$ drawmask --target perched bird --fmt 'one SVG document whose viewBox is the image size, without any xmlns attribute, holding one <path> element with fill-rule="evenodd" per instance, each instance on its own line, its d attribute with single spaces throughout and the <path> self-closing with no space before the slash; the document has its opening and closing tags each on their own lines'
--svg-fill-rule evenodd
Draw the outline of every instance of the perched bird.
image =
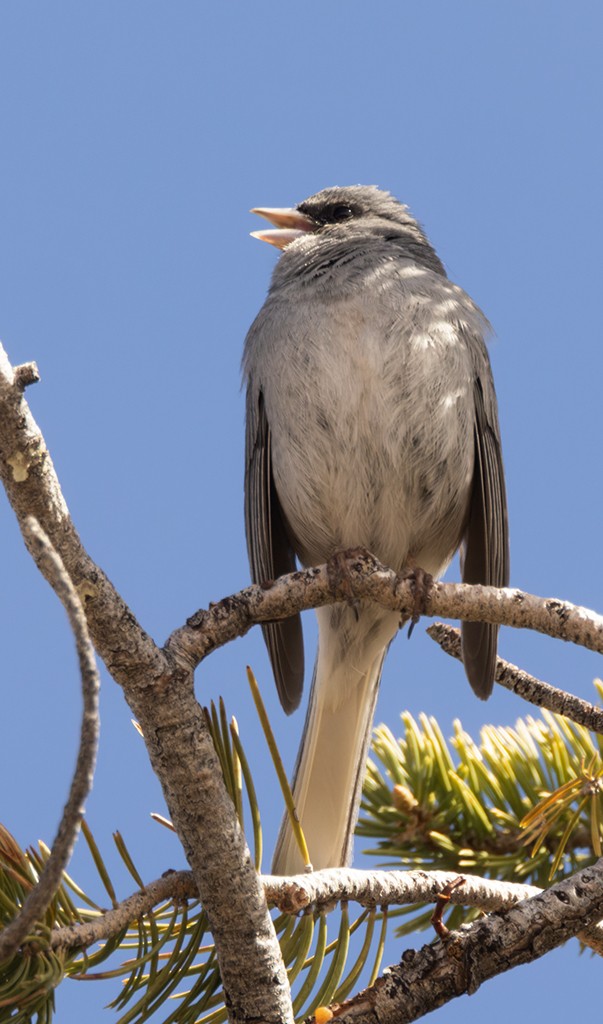
<svg viewBox="0 0 603 1024">
<path fill-rule="evenodd" d="M 260 208 L 253 210 L 275 226 L 253 235 L 282 249 L 265 303 L 247 334 L 243 362 L 247 388 L 246 465 L 246 528 L 252 579 L 261 583 L 302 566 L 320 565 L 345 548 L 364 547 L 397 573 L 416 567 L 438 578 L 461 545 L 464 582 L 507 586 L 509 570 L 506 501 L 495 391 L 485 342 L 489 322 L 467 294 L 449 280 L 438 256 L 407 207 L 374 186 L 327 187 L 292 209 Z M 398 615 L 362 600 L 354 607 L 342 603 L 318 609 L 319 643 L 311 694 L 293 785 L 296 806 L 315 869 L 348 864 L 384 655 L 400 624 Z M 281 703 L 288 714 L 299 705 L 305 668 L 300 617 L 263 626 Z M 492 692 L 498 627 L 481 623 L 463 623 L 464 669 L 476 694 L 484 700 Z M 283 820 L 272 870 L 285 874 L 304 869 L 288 823 Z"/>
</svg>

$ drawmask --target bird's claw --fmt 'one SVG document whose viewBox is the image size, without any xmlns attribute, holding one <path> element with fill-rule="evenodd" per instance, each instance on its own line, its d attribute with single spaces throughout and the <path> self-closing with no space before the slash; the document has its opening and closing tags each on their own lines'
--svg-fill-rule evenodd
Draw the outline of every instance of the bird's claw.
<svg viewBox="0 0 603 1024">
<path fill-rule="evenodd" d="M 429 573 L 419 567 L 416 567 L 400 575 L 400 580 L 410 583 L 413 596 L 413 607 L 408 632 L 408 638 L 410 639 L 415 626 L 419 621 L 420 617 L 427 612 L 431 592 L 434 582 L 433 576 Z"/>
<path fill-rule="evenodd" d="M 347 604 L 357 611 L 358 602 L 353 591 L 350 563 L 359 559 L 363 561 L 369 560 L 374 561 L 373 557 L 368 550 L 362 547 L 355 547 L 336 551 L 327 562 L 327 573 L 330 587 L 334 595 L 343 594 Z"/>
</svg>

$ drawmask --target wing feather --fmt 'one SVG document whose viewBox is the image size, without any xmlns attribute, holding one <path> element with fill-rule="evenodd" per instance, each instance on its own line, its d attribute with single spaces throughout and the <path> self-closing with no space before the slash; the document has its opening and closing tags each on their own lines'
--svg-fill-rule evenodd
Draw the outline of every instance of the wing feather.
<svg viewBox="0 0 603 1024">
<path fill-rule="evenodd" d="M 258 584 L 296 570 L 295 554 L 288 536 L 285 517 L 275 488 L 271 463 L 271 437 L 262 395 L 250 383 L 247 393 L 245 500 L 246 533 L 252 580 Z M 304 672 L 303 640 L 300 615 L 295 615 L 287 619 L 261 625 L 269 654 L 281 703 L 286 713 L 291 713 L 299 704 L 302 695 Z"/>
<path fill-rule="evenodd" d="M 474 474 L 462 569 L 464 582 L 502 587 L 509 584 L 509 551 L 506 495 L 500 435 L 493 382 L 489 365 L 484 357 L 474 382 L 475 420 L 474 428 L 475 448 Z M 462 646 L 464 666 L 471 685 L 478 697 L 486 699 L 492 691 L 496 666 L 498 626 L 479 622 L 463 622 L 462 627 Z"/>
</svg>

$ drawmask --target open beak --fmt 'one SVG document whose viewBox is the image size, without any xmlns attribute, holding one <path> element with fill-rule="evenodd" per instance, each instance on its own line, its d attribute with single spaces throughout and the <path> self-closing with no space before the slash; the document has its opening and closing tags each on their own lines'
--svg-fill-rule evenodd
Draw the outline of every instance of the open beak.
<svg viewBox="0 0 603 1024">
<path fill-rule="evenodd" d="M 304 234 L 316 230 L 317 226 L 314 222 L 294 208 L 254 208 L 250 212 L 261 216 L 275 226 L 275 230 L 267 230 L 251 232 L 252 236 L 275 246 L 279 249 L 283 249 L 294 240 Z"/>
</svg>

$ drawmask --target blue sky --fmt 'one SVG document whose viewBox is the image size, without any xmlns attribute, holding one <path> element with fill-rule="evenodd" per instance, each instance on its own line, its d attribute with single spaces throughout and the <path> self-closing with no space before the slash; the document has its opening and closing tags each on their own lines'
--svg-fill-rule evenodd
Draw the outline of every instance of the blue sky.
<svg viewBox="0 0 603 1024">
<path fill-rule="evenodd" d="M 194 610 L 248 583 L 242 514 L 243 414 L 239 364 L 244 335 L 265 294 L 276 253 L 249 238 L 254 205 L 291 205 L 329 184 L 372 183 L 392 190 L 420 218 L 451 275 L 483 308 L 497 332 L 492 354 L 502 425 L 511 521 L 512 584 L 602 609 L 600 412 L 603 365 L 600 311 L 602 141 L 601 7 L 596 1 L 512 0 L 504 4 L 459 1 L 285 4 L 269 0 L 208 6 L 191 0 L 61 1 L 4 0 L 0 8 L 0 336 L 13 362 L 37 359 L 43 381 L 27 393 L 56 464 L 73 517 L 85 543 L 155 639 L 161 641 Z M 0 592 L 4 724 L 0 763 L 3 778 L 0 818 L 24 845 L 54 834 L 73 764 L 80 704 L 72 645 L 61 609 L 25 554 L 10 508 L 2 498 L 0 520 L 4 585 Z M 176 840 L 151 822 L 148 814 L 164 805 L 118 687 L 103 677 L 101 754 L 88 819 L 126 895 L 132 890 L 111 852 L 111 831 L 121 829 L 145 879 L 184 862 Z M 396 730 L 401 709 L 435 714 L 447 735 L 456 716 L 475 734 L 483 723 L 510 724 L 531 709 L 503 691 L 485 705 L 473 699 L 459 666 L 448 662 L 419 628 L 410 643 L 399 637 L 388 656 L 377 717 Z M 511 1005 L 526 1019 L 545 1010 L 551 1024 L 591 1005 L 600 989 L 600 966 L 571 945 L 543 961 L 504 976 L 438 1012 L 441 1022 L 507 1021 Z M 244 666 L 251 662 L 261 682 L 282 747 L 292 762 L 304 716 L 285 719 L 278 706 L 258 630 L 209 659 L 197 673 L 197 693 L 203 703 L 222 694 L 238 721 L 265 795 L 264 818 L 269 842 L 279 822 L 275 787 L 246 688 Z M 500 653 L 542 678 L 589 698 L 600 659 L 554 641 L 505 630 Z M 101 1008 L 118 988 L 67 983 L 58 991 L 58 1021 L 111 1021 L 113 1012 Z M 90 882 L 87 855 L 79 849 L 71 870 Z M 315 639 L 310 612 L 306 632 L 310 666 Z"/>
</svg>

